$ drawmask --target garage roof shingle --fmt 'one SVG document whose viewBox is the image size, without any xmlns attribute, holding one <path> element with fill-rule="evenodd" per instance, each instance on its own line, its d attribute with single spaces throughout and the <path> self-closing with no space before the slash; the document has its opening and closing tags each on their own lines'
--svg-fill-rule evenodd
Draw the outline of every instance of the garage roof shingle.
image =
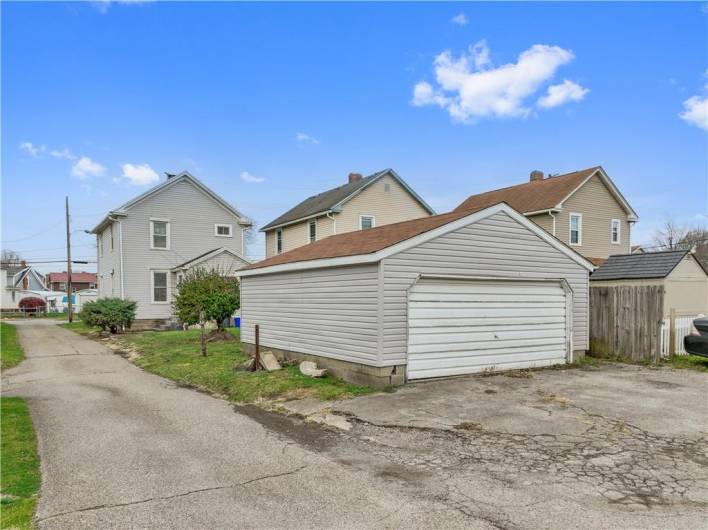
<svg viewBox="0 0 708 530">
<path fill-rule="evenodd" d="M 628 254 L 611 256 L 597 269 L 593 272 L 590 278 L 591 281 L 606 280 L 635 279 L 651 279 L 667 277 L 673 270 L 690 251 L 686 250 L 669 250 L 671 251 L 651 252 L 639 254 Z"/>
</svg>

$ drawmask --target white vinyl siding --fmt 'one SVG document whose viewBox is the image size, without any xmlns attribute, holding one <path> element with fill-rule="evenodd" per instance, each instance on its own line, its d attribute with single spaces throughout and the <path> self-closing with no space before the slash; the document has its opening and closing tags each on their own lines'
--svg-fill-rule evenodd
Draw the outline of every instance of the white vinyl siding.
<svg viewBox="0 0 708 530">
<path fill-rule="evenodd" d="M 131 207 L 122 221 L 124 278 L 125 298 L 137 301 L 136 319 L 166 319 L 172 316 L 171 303 L 152 303 L 152 275 L 150 270 L 170 270 L 186 261 L 221 247 L 227 248 L 240 256 L 242 249 L 242 230 L 232 230 L 232 238 L 216 237 L 214 226 L 218 224 L 238 226 L 238 219 L 221 205 L 187 181 L 182 181 Z M 169 250 L 151 250 L 151 219 L 169 219 Z M 115 268 L 118 275 L 120 264 L 118 244 L 119 226 L 116 222 L 116 252 L 112 253 L 113 261 L 101 260 L 100 269 L 104 279 L 110 281 L 110 270 Z M 232 257 L 230 268 L 235 270 L 243 267 L 243 261 Z M 116 297 L 120 292 L 120 277 L 115 281 Z M 174 273 L 170 273 L 169 282 L 175 282 Z M 172 301 L 170 294 L 168 301 Z"/>
<path fill-rule="evenodd" d="M 241 335 L 244 342 L 255 343 L 254 325 L 260 324 L 260 340 L 263 348 L 270 347 L 354 362 L 375 365 L 377 361 L 378 329 L 378 268 L 376 264 L 358 266 L 323 269 L 258 276 L 243 277 L 241 285 L 241 312 L 242 324 Z"/>
<path fill-rule="evenodd" d="M 423 278 L 412 287 L 409 295 L 408 334 L 408 355 L 407 378 L 414 379 L 466 374 L 483 371 L 487 369 L 515 369 L 545 366 L 566 363 L 567 354 L 567 304 L 566 293 L 559 281 L 543 282 L 511 280 L 448 280 Z"/>
<path fill-rule="evenodd" d="M 383 366 L 406 363 L 408 292 L 420 275 L 450 275 L 472 277 L 491 277 L 546 278 L 550 280 L 566 279 L 573 291 L 573 350 L 587 350 L 588 271 L 525 227 L 521 225 L 504 213 L 498 213 L 383 260 L 383 275 L 382 360 Z"/>
</svg>

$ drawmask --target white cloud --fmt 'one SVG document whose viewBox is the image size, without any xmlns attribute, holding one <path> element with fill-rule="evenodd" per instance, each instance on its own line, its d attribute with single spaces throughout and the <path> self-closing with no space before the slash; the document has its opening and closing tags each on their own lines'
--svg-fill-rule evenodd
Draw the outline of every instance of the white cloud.
<svg viewBox="0 0 708 530">
<path fill-rule="evenodd" d="M 312 136 L 306 133 L 301 132 L 297 132 L 296 137 L 297 141 L 304 143 L 310 143 L 314 145 L 319 145 L 319 140 Z"/>
<path fill-rule="evenodd" d="M 111 5 L 116 3 L 126 5 L 138 5 L 152 1 L 153 0 L 94 0 L 90 2 L 93 7 L 101 13 L 103 14 L 107 13 Z"/>
<path fill-rule="evenodd" d="M 31 156 L 37 158 L 43 154 L 46 150 L 46 146 L 42 145 L 40 146 L 36 146 L 30 142 L 22 142 L 19 146 L 20 149 L 24 151 Z"/>
<path fill-rule="evenodd" d="M 243 171 L 240 175 L 240 177 L 243 181 L 253 183 L 261 183 L 267 180 L 263 177 L 255 176 L 246 171 Z"/>
<path fill-rule="evenodd" d="M 693 96 L 683 102 L 684 111 L 678 115 L 688 123 L 696 126 L 708 131 L 708 96 L 703 97 L 697 96 Z"/>
<path fill-rule="evenodd" d="M 572 81 L 566 79 L 562 83 L 548 87 L 546 95 L 538 99 L 538 105 L 543 108 L 551 108 L 559 106 L 572 101 L 575 102 L 582 100 L 589 91 L 589 90 Z"/>
<path fill-rule="evenodd" d="M 150 167 L 147 163 L 143 164 L 134 164 L 126 163 L 121 165 L 122 171 L 122 180 L 127 182 L 132 185 L 143 186 L 157 182 L 160 178 L 157 172 Z"/>
<path fill-rule="evenodd" d="M 449 50 L 441 53 L 434 60 L 436 87 L 424 81 L 415 85 L 411 102 L 414 106 L 435 105 L 445 109 L 455 121 L 470 123 L 484 117 L 526 117 L 532 112 L 526 105 L 525 100 L 537 93 L 542 86 L 553 78 L 557 70 L 574 59 L 574 52 L 559 47 L 539 44 L 534 45 L 520 54 L 516 62 L 494 67 L 491 61 L 489 49 L 485 41 L 480 41 L 456 59 Z"/>
<path fill-rule="evenodd" d="M 102 176 L 105 172 L 105 167 L 85 156 L 83 156 L 72 166 L 71 173 L 72 175 L 81 179 L 87 179 L 91 177 Z"/>
<path fill-rule="evenodd" d="M 70 152 L 67 148 L 60 150 L 54 149 L 49 152 L 51 156 L 56 158 L 70 160 L 75 160 L 77 157 Z"/>
<path fill-rule="evenodd" d="M 460 13 L 451 18 L 451 22 L 460 26 L 462 26 L 467 25 L 469 21 L 467 16 L 463 13 Z"/>
</svg>

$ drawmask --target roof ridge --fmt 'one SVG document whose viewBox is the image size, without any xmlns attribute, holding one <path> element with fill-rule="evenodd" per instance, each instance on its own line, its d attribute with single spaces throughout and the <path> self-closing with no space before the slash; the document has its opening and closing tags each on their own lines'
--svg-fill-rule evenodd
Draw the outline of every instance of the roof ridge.
<svg viewBox="0 0 708 530">
<path fill-rule="evenodd" d="M 524 182 L 487 191 L 475 194 L 469 196 L 479 196 L 500 191 L 506 190 L 517 187 L 522 186 L 533 184 L 543 183 L 551 181 L 553 179 L 557 179 L 569 176 L 588 171 L 595 170 L 599 169 L 602 166 L 593 166 L 593 167 L 582 169 L 576 170 L 566 173 L 554 175 L 550 175 L 543 179 L 536 181 L 530 181 Z"/>
</svg>

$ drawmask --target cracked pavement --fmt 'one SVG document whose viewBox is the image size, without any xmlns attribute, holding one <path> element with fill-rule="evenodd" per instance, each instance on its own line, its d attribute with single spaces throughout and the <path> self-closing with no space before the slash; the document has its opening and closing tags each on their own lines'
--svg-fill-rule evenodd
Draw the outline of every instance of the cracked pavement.
<svg viewBox="0 0 708 530">
<path fill-rule="evenodd" d="M 27 358 L 22 364 L 3 373 L 2 394 L 26 397 L 36 429 L 41 459 L 42 482 L 36 520 L 39 529 L 116 528 L 343 528 L 366 527 L 448 528 L 465 525 L 482 529 L 491 527 L 483 520 L 475 521 L 435 499 L 414 499 L 403 492 L 390 489 L 386 481 L 331 460 L 314 448 L 299 443 L 234 410 L 228 402 L 178 386 L 141 370 L 103 346 L 44 320 L 16 321 Z"/>
<path fill-rule="evenodd" d="M 300 401 L 287 408 L 313 420 L 268 412 L 255 406 L 238 407 L 143 372 L 99 344 L 43 322 L 20 322 L 20 336 L 29 358 L 3 378 L 3 392 L 26 396 L 38 431 L 43 478 L 38 514 L 39 528 L 316 528 L 691 528 L 704 528 L 708 496 L 708 374 L 612 364 L 589 370 L 542 370 L 523 378 L 500 375 L 451 379 L 413 384 L 396 391 L 328 404 Z M 350 430 L 344 431 L 314 423 L 315 416 L 323 411 L 349 421 Z"/>
</svg>

